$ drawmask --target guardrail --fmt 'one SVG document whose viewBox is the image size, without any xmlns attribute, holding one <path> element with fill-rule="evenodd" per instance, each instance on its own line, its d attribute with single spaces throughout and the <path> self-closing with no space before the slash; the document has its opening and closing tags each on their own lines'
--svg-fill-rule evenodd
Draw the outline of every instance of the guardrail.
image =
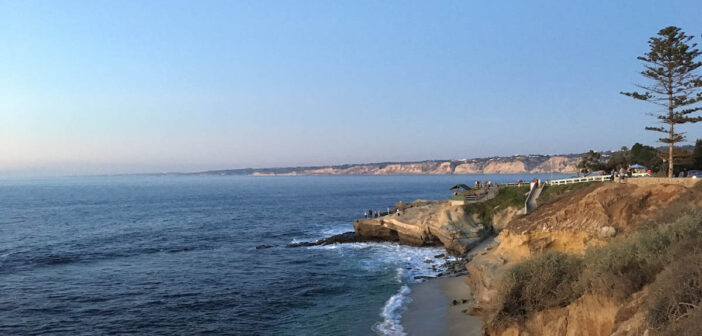
<svg viewBox="0 0 702 336">
<path fill-rule="evenodd" d="M 487 195 L 487 193 L 483 193 L 485 194 L 475 195 L 452 195 L 449 200 L 460 201 L 475 201 L 481 199 Z"/>
<path fill-rule="evenodd" d="M 611 177 L 610 175 L 598 175 L 594 176 L 590 176 L 576 177 L 565 179 L 553 180 L 545 182 L 551 185 L 556 185 L 577 183 L 592 182 L 599 182 L 610 181 Z M 651 175 L 645 173 L 632 174 L 631 178 L 632 177 L 647 177 Z"/>
</svg>

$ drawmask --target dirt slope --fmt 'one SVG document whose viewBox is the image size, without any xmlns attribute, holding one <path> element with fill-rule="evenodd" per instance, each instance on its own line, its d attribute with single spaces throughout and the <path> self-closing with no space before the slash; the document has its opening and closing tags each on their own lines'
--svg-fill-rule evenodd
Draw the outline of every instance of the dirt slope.
<svg viewBox="0 0 702 336">
<path fill-rule="evenodd" d="M 606 183 L 573 192 L 573 194 L 541 207 L 526 216 L 517 217 L 507 224 L 496 240 L 495 246 L 483 254 L 475 257 L 468 265 L 469 275 L 466 281 L 473 290 L 477 304 L 475 311 L 485 317 L 490 316 L 496 293 L 495 285 L 497 280 L 510 266 L 534 254 L 549 250 L 555 250 L 572 253 L 583 253 L 588 246 L 605 244 L 614 236 L 627 235 L 640 227 L 649 225 L 668 212 L 687 207 L 702 206 L 702 188 L 699 184 L 695 185 L 671 183 L 652 183 L 644 181 L 624 184 Z M 540 313 L 520 325 L 507 326 L 493 335 L 608 335 L 617 329 L 622 335 L 629 334 L 621 330 L 627 324 L 621 313 L 615 327 L 615 317 L 620 308 L 606 298 L 584 297 L 568 306 Z"/>
</svg>

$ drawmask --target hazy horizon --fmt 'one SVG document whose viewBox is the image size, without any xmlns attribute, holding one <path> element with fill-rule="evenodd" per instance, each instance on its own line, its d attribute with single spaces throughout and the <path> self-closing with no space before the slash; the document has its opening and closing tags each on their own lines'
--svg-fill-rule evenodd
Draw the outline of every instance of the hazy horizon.
<svg viewBox="0 0 702 336">
<path fill-rule="evenodd" d="M 183 1 L 117 2 L 0 1 L 0 142 L 0 174 L 59 175 L 183 172 L 224 169 L 330 165 L 376 162 L 474 158 L 520 154 L 561 154 L 614 149 L 637 142 L 657 146 L 657 134 L 643 130 L 655 120 L 645 114 L 658 109 L 618 94 L 642 82 L 638 57 L 648 50 L 647 39 L 667 25 L 679 26 L 700 44 L 702 3 L 695 1 L 657 1 L 584 3 L 520 2 L 481 3 L 335 2 L 311 1 L 288 3 L 257 1 L 191 3 Z M 689 143 L 702 136 L 699 125 L 683 125 Z"/>
</svg>

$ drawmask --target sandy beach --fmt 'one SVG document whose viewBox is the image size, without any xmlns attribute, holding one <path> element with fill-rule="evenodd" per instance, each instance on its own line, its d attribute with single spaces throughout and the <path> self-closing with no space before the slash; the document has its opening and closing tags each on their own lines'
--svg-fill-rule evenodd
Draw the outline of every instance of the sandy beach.
<svg viewBox="0 0 702 336">
<path fill-rule="evenodd" d="M 406 333 L 411 336 L 438 335 L 452 335 L 481 336 L 481 321 L 478 317 L 470 316 L 462 311 L 469 309 L 471 295 L 470 290 L 464 281 L 464 277 L 454 277 L 452 278 L 435 279 L 412 286 L 410 296 L 412 300 L 409 304 L 407 310 L 403 316 L 401 321 Z M 451 305 L 454 299 L 458 301 L 458 305 Z M 466 304 L 461 303 L 463 299 L 468 300 Z"/>
</svg>

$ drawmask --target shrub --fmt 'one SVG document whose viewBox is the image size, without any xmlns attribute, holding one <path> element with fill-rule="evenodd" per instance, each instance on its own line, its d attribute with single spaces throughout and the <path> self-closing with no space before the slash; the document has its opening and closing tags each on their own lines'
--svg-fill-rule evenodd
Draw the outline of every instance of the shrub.
<svg viewBox="0 0 702 336">
<path fill-rule="evenodd" d="M 495 213 L 510 206 L 519 207 L 523 207 L 526 200 L 526 195 L 529 191 L 529 185 L 519 187 L 502 187 L 498 190 L 498 194 L 492 199 L 482 202 L 470 203 L 465 205 L 465 209 L 470 213 L 475 215 L 484 223 L 490 223 Z"/>
<path fill-rule="evenodd" d="M 657 274 L 662 270 L 666 263 L 666 254 L 671 246 L 677 242 L 699 234 L 702 230 L 699 221 L 692 215 L 685 215 L 672 224 L 653 229 L 635 233 L 626 239 L 615 241 L 604 247 L 598 248 L 591 248 L 586 251 L 584 259 L 584 269 L 580 281 L 580 287 L 585 291 L 611 297 L 622 300 L 654 281 Z"/>
<path fill-rule="evenodd" d="M 663 335 L 697 335 L 702 329 L 702 237 L 694 237 L 678 244 L 668 258 L 672 260 L 660 274 L 651 286 L 648 303 L 647 321 L 652 328 L 658 331 Z"/>
<path fill-rule="evenodd" d="M 497 286 L 498 292 L 498 311 L 493 323 L 498 323 L 502 321 L 522 319 L 530 314 L 550 308 L 566 306 L 581 295 L 576 284 L 582 268 L 582 260 L 578 257 L 559 252 L 551 251 L 529 259 L 514 266 L 506 273 Z"/>
</svg>

